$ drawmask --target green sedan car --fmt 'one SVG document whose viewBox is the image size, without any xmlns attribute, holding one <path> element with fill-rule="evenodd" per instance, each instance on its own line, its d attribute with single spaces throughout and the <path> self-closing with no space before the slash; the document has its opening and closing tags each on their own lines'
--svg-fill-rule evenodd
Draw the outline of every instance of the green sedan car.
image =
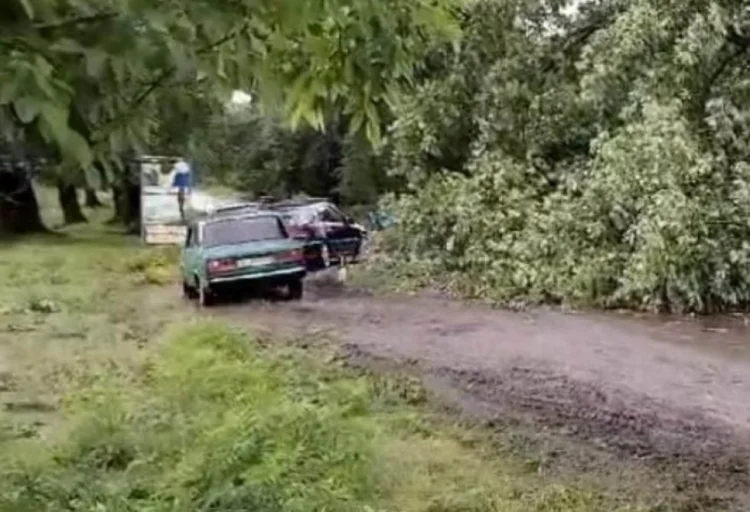
<svg viewBox="0 0 750 512">
<path fill-rule="evenodd" d="M 210 306 L 219 294 L 230 289 L 246 289 L 252 287 L 286 287 L 288 299 L 297 300 L 303 296 L 303 280 L 306 274 L 303 243 L 290 237 L 280 216 L 272 212 L 246 212 L 242 214 L 197 220 L 188 225 L 186 239 L 181 255 L 181 270 L 184 294 L 190 298 L 197 298 L 202 306 Z"/>
</svg>

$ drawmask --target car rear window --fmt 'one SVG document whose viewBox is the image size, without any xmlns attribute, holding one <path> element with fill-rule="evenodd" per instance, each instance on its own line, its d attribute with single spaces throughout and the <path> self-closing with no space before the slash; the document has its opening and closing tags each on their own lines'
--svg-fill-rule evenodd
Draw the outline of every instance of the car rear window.
<svg viewBox="0 0 750 512">
<path fill-rule="evenodd" d="M 279 220 L 273 216 L 264 216 L 248 218 L 231 219 L 209 223 L 204 228 L 203 236 L 204 240 L 203 245 L 207 247 L 238 244 L 255 241 L 278 239 L 286 238 L 287 236 Z"/>
</svg>

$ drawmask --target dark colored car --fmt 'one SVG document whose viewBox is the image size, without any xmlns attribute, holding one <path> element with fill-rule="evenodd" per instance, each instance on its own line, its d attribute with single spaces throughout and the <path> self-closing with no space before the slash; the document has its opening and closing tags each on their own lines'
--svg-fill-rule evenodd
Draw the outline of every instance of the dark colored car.
<svg viewBox="0 0 750 512">
<path fill-rule="evenodd" d="M 306 255 L 314 268 L 324 268 L 333 263 L 340 263 L 342 259 L 355 260 L 359 257 L 367 236 L 367 231 L 344 214 L 336 205 L 329 201 L 318 199 L 297 201 L 292 200 L 277 202 L 266 207 L 281 214 L 292 237 L 306 241 Z"/>
</svg>

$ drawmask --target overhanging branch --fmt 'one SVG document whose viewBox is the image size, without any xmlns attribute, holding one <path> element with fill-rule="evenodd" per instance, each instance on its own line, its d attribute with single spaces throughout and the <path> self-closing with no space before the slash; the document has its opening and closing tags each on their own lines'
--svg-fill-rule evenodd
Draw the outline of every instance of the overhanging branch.
<svg viewBox="0 0 750 512">
<path fill-rule="evenodd" d="M 105 12 L 92 15 L 87 15 L 40 23 L 34 23 L 33 28 L 40 31 L 44 31 L 67 28 L 72 26 L 84 24 L 92 24 L 113 19 L 119 16 L 120 12 Z"/>
<path fill-rule="evenodd" d="M 177 70 L 176 65 L 162 71 L 159 75 L 131 100 L 126 110 L 122 115 L 110 120 L 104 124 L 98 133 L 103 135 L 97 136 L 93 143 L 101 143 L 105 135 L 115 126 L 127 121 L 149 96 L 162 86 L 166 84 L 169 79 L 173 77 Z M 234 39 L 246 31 L 249 27 L 249 21 L 246 21 L 240 26 L 223 37 L 198 49 L 195 55 L 202 55 L 210 52 Z"/>
</svg>

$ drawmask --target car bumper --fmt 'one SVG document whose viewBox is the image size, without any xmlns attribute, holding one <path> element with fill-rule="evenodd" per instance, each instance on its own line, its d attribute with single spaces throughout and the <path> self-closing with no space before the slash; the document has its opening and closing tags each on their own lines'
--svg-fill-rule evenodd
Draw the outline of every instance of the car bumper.
<svg viewBox="0 0 750 512">
<path fill-rule="evenodd" d="M 301 279 L 305 277 L 307 270 L 302 267 L 293 267 L 295 268 L 282 269 L 260 273 L 248 274 L 241 274 L 229 276 L 219 276 L 209 278 L 208 284 L 211 288 L 247 285 L 249 286 L 258 285 L 269 286 L 278 285 L 294 279 Z"/>
</svg>

